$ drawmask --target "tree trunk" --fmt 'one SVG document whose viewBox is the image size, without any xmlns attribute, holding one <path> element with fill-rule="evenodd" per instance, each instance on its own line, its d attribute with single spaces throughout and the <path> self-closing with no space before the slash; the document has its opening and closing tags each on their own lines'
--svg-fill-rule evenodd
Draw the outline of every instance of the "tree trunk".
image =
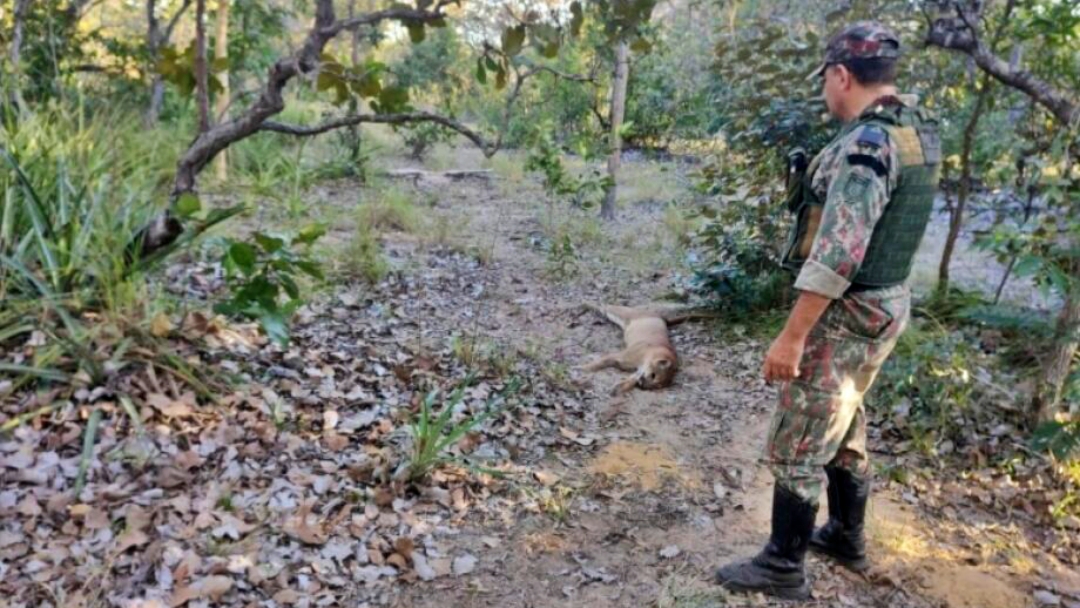
<svg viewBox="0 0 1080 608">
<path fill-rule="evenodd" d="M 26 13 L 32 0 L 16 0 L 13 15 L 13 26 L 11 42 L 9 52 L 9 57 L 13 74 L 18 75 L 20 70 L 21 52 L 23 37 L 23 31 Z M 17 81 L 13 88 L 12 95 L 12 102 L 20 113 L 27 107 L 22 95 L 22 83 Z"/>
<path fill-rule="evenodd" d="M 199 117 L 199 133 L 209 131 L 211 125 L 209 105 L 208 76 L 208 70 L 206 54 L 205 17 L 205 0 L 197 0 L 196 9 L 196 46 L 195 61 L 196 95 Z"/>
<path fill-rule="evenodd" d="M 21 59 L 21 50 L 26 11 L 29 7 L 31 0 L 16 0 L 13 15 L 13 27 L 9 55 L 13 70 L 17 70 Z"/>
<path fill-rule="evenodd" d="M 616 51 L 616 58 L 612 90 L 610 116 L 610 144 L 611 150 L 608 162 L 608 172 L 609 182 L 601 208 L 601 217 L 606 220 L 613 220 L 615 216 L 615 209 L 617 189 L 617 175 L 621 161 L 622 143 L 620 132 L 624 117 L 627 86 L 629 74 L 628 58 L 629 52 L 628 42 L 619 41 Z"/>
<path fill-rule="evenodd" d="M 353 66 L 359 65 L 359 47 L 360 35 L 359 28 L 357 28 L 352 31 L 350 36 L 351 58 Z M 348 16 L 351 20 L 355 15 L 356 0 L 350 0 L 348 8 Z"/>
<path fill-rule="evenodd" d="M 1044 366 L 1036 390 L 1033 405 L 1033 412 L 1036 422 L 1044 422 L 1053 420 L 1059 409 L 1065 382 L 1070 374 L 1072 362 L 1078 348 L 1078 327 L 1080 327 L 1080 289 L 1074 288 L 1067 296 L 1057 321 L 1051 354 Z"/>
<path fill-rule="evenodd" d="M 150 99 L 145 118 L 145 123 L 149 128 L 157 124 L 163 106 L 165 91 L 165 84 L 163 78 L 158 74 L 154 74 L 151 85 L 151 92 Z"/>
<path fill-rule="evenodd" d="M 963 222 L 967 204 L 971 194 L 972 170 L 972 155 L 979 122 L 984 112 L 993 84 L 988 75 L 984 75 L 981 89 L 976 98 L 975 105 L 963 133 L 961 155 L 961 172 L 956 205 L 950 209 L 950 218 L 949 229 L 939 267 L 939 277 L 936 290 L 940 293 L 946 293 L 949 285 L 949 266 Z"/>
<path fill-rule="evenodd" d="M 164 97 L 164 82 L 157 68 L 156 64 L 159 58 L 160 44 L 160 28 L 156 13 L 156 0 L 147 0 L 146 5 L 147 31 L 146 42 L 149 55 L 148 71 L 153 73 L 151 84 L 150 101 L 143 121 L 148 128 L 154 126 L 158 121 Z"/>
<path fill-rule="evenodd" d="M 228 40 L 230 0 L 219 0 L 219 11 L 217 17 L 217 24 L 215 47 L 215 61 L 228 60 Z M 222 88 L 215 102 L 215 116 L 218 121 L 225 120 L 225 114 L 229 106 L 230 98 L 229 73 L 227 68 L 218 73 Z M 215 171 L 217 179 L 221 181 L 227 180 L 228 176 L 227 150 L 223 150 L 215 159 Z"/>
</svg>

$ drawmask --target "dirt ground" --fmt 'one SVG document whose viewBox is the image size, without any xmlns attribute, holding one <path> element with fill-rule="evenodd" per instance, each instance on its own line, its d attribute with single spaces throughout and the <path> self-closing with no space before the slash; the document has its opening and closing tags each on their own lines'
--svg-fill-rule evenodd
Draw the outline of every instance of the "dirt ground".
<svg viewBox="0 0 1080 608">
<path fill-rule="evenodd" d="M 78 426 L 22 428 L 0 448 L 4 455 L 0 493 L 0 606 L 235 606 L 482 607 L 692 608 L 771 605 L 764 597 L 727 596 L 709 580 L 715 566 L 756 552 L 768 536 L 772 477 L 758 462 L 775 395 L 758 374 L 766 342 L 748 328 L 713 322 L 690 322 L 672 329 L 682 366 L 672 388 L 612 397 L 619 372 L 584 373 L 579 366 L 621 346 L 621 331 L 582 309 L 582 302 L 632 304 L 654 301 L 669 291 L 685 250 L 679 239 L 686 227 L 669 206 L 691 167 L 628 161 L 618 221 L 601 226 L 593 211 L 551 205 L 515 162 L 491 161 L 491 173 L 459 180 L 438 175 L 440 169 L 486 166 L 476 155 L 452 152 L 425 167 L 435 172 L 414 180 L 384 177 L 370 185 L 341 179 L 314 185 L 304 202 L 310 218 L 331 224 L 324 245 L 335 285 L 300 310 L 289 348 L 251 342 L 252 327 L 219 327 L 208 362 L 245 380 L 221 404 L 201 404 L 173 387 L 155 388 L 156 406 L 170 416 L 143 412 L 154 424 L 145 437 L 123 437 L 112 417 L 104 419 L 81 505 L 62 492 L 78 467 Z M 871 504 L 870 545 L 875 568 L 862 578 L 810 557 L 816 607 L 1023 608 L 1044 605 L 1080 607 L 1080 579 L 1024 539 L 1024 526 L 971 509 L 929 510 L 909 488 L 882 480 Z M 460 467 L 444 467 L 418 485 L 392 481 L 409 453 L 409 426 L 423 382 L 445 385 L 471 368 L 484 371 L 455 415 L 473 411 L 515 375 L 527 382 L 515 405 L 457 443 L 454 454 L 497 463 L 503 475 L 465 474 Z M 391 271 L 373 286 L 350 278 L 341 269 L 356 264 L 357 205 L 393 190 L 411 200 L 420 219 L 386 227 L 378 235 Z M 183 290 L 215 284 L 221 274 L 211 265 L 188 259 L 168 274 Z M 293 226 L 297 221 L 267 205 L 241 229 Z"/>
<path fill-rule="evenodd" d="M 771 476 L 758 462 L 775 392 L 758 377 L 764 342 L 740 337 L 740 329 L 693 322 L 672 331 L 682 366 L 674 387 L 613 398 L 607 391 L 619 378 L 617 371 L 589 375 L 572 369 L 596 354 L 619 348 L 620 331 L 578 309 L 583 301 L 630 304 L 652 301 L 664 293 L 673 258 L 670 246 L 651 243 L 663 241 L 663 208 L 647 200 L 622 208 L 620 219 L 579 253 L 574 275 L 552 277 L 550 256 L 536 243 L 560 224 L 565 230 L 587 220 L 585 212 L 545 207 L 534 189 L 509 193 L 498 177 L 445 181 L 437 177 L 419 179 L 414 188 L 437 201 L 431 211 L 467 222 L 466 247 L 491 249 L 482 273 L 483 291 L 474 303 L 478 334 L 501 344 L 535 344 L 534 358 L 569 368 L 572 381 L 586 388 L 571 409 L 581 422 L 569 447 L 528 454 L 526 460 L 547 491 L 549 504 L 539 512 L 515 510 L 467 520 L 446 542 L 482 558 L 472 575 L 397 588 L 388 596 L 393 606 L 587 606 L 591 607 L 768 605 L 764 598 L 729 597 L 708 581 L 713 568 L 728 560 L 754 554 L 768 534 Z M 1015 608 L 1037 605 L 1032 595 L 1039 578 L 1007 565 L 983 563 L 955 546 L 891 487 L 877 490 L 872 507 L 871 550 L 877 565 L 868 578 L 854 576 L 812 557 L 809 561 L 816 606 L 921 606 Z M 388 238 L 388 245 L 404 261 L 418 252 L 409 238 Z M 1076 579 L 1057 587 L 1076 589 Z"/>
</svg>

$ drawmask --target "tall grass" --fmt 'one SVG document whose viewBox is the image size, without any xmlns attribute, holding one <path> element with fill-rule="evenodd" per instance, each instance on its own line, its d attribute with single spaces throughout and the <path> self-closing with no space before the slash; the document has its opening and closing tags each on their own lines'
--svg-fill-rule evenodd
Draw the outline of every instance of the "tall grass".
<svg viewBox="0 0 1080 608">
<path fill-rule="evenodd" d="M 138 231 L 163 204 L 179 140 L 173 127 L 144 131 L 136 114 L 118 110 L 91 118 L 79 107 L 56 106 L 4 123 L 0 155 L 0 335 L 0 352 L 13 353 L 9 346 L 24 344 L 26 336 L 43 335 L 27 355 L 0 357 L 0 373 L 15 375 L 20 386 L 34 381 L 61 382 L 77 376 L 100 382 L 123 365 L 134 349 L 157 307 L 144 273 L 150 268 L 149 260 L 133 260 L 125 254 Z M 218 212 L 195 224 L 193 235 L 230 215 Z"/>
</svg>

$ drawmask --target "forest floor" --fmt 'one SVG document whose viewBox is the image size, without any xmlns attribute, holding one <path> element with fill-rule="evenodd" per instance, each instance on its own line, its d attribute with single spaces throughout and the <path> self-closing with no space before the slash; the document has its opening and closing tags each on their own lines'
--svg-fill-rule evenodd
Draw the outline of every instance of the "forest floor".
<svg viewBox="0 0 1080 608">
<path fill-rule="evenodd" d="M 555 607 L 681 607 L 772 605 L 763 597 L 727 596 L 709 580 L 716 565 L 756 553 L 768 535 L 772 477 L 759 462 L 775 394 L 758 373 L 768 337 L 752 328 L 694 321 L 672 330 L 682 367 L 672 388 L 610 396 L 618 372 L 583 373 L 577 366 L 621 346 L 620 331 L 580 308 L 583 302 L 638 304 L 663 297 L 680 260 L 679 219 L 668 210 L 662 189 L 681 179 L 677 164 L 629 163 L 619 220 L 602 226 L 586 211 L 548 205 L 539 187 L 505 163 L 486 176 L 450 180 L 437 169 L 480 166 L 477 156 L 466 153 L 426 168 L 436 172 L 413 180 L 383 178 L 377 188 L 394 187 L 416 201 L 422 227 L 389 224 L 380 236 L 392 269 L 375 287 L 345 280 L 303 308 L 287 350 L 266 344 L 244 326 L 201 328 L 216 347 L 209 361 L 247 381 L 219 405 L 201 405 L 175 387 L 158 386 L 151 455 L 135 463 L 126 439 L 106 432 L 100 440 L 87 491 L 76 500 L 56 492 L 77 458 L 77 433 L 50 440 L 51 429 L 26 427 L 0 446 L 5 482 L 0 490 L 2 605 L 236 606 Z M 1046 605 L 1080 606 L 1080 578 L 1032 542 L 1023 524 L 989 515 L 965 497 L 954 508 L 926 509 L 921 493 L 883 479 L 873 493 L 869 531 L 873 570 L 858 577 L 814 557 L 808 559 L 816 606 L 1007 608 Z M 517 377 L 525 383 L 498 415 L 453 448 L 462 458 L 493 463 L 499 476 L 446 466 L 419 484 L 394 480 L 421 386 L 445 385 L 471 371 L 478 377 L 459 405 L 459 417 L 478 410 Z M 350 266 L 358 202 L 377 190 L 349 179 L 316 184 L 306 195 L 310 218 L 333 224 L 324 244 L 342 267 Z M 288 220 L 269 211 L 249 221 L 250 227 L 273 228 Z M 173 273 L 173 280 L 194 281 L 197 266 Z M 571 242 L 574 250 L 552 255 L 551 243 Z"/>
</svg>

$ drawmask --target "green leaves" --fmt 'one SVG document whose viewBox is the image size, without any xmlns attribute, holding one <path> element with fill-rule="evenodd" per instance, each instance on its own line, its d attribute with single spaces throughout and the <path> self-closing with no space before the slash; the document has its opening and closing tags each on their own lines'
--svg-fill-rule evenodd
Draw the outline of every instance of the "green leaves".
<svg viewBox="0 0 1080 608">
<path fill-rule="evenodd" d="M 503 53 L 510 57 L 516 56 L 521 51 L 525 38 L 526 29 L 524 25 L 517 26 L 508 28 L 503 31 L 502 38 L 502 49 Z"/>
<path fill-rule="evenodd" d="M 229 247 L 226 259 L 226 268 L 232 268 L 237 270 L 246 276 L 251 276 L 255 271 L 255 266 L 258 259 L 258 254 L 255 248 L 247 243 L 239 242 L 235 242 Z"/>
<path fill-rule="evenodd" d="M 355 95 L 364 98 L 375 98 L 381 96 L 384 88 L 380 78 L 387 70 L 387 66 L 380 62 L 370 59 L 361 64 L 346 67 L 329 53 L 324 53 L 316 83 L 317 90 L 322 91 L 333 90 L 335 94 L 334 103 L 341 106 Z"/>
<path fill-rule="evenodd" d="M 571 2 L 570 8 L 572 17 L 570 25 L 571 35 L 575 37 L 579 37 L 584 20 L 584 15 L 580 1 Z"/>
<path fill-rule="evenodd" d="M 309 253 L 308 248 L 325 234 L 325 226 L 310 225 L 291 238 L 255 232 L 249 241 L 228 240 L 222 263 L 226 271 L 226 281 L 232 296 L 214 307 L 220 313 L 257 320 L 268 338 L 284 346 L 289 341 L 289 318 L 302 303 L 302 293 L 296 277 L 301 274 L 317 280 L 324 278 L 320 265 Z"/>
<path fill-rule="evenodd" d="M 377 101 L 372 102 L 372 107 L 378 114 L 388 114 L 406 111 L 410 108 L 408 103 L 409 99 L 409 91 L 405 88 L 396 86 L 392 87 L 383 88 L 378 95 Z"/>
<path fill-rule="evenodd" d="M 156 68 L 164 80 L 178 87 L 181 94 L 186 97 L 191 95 L 196 87 L 195 66 L 195 45 L 194 39 L 182 53 L 175 48 L 171 46 L 162 48 Z M 228 70 L 229 66 L 228 57 L 212 59 L 207 65 L 208 77 L 207 85 L 211 93 L 220 93 L 223 89 L 222 83 L 215 75 Z"/>
<path fill-rule="evenodd" d="M 477 80 L 480 84 L 486 84 L 487 80 L 487 72 L 485 68 L 484 61 L 485 58 L 477 58 L 476 72 L 475 73 Z"/>
<path fill-rule="evenodd" d="M 409 34 L 411 42 L 415 44 L 423 42 L 425 38 L 425 32 L 424 23 L 419 21 L 405 21 L 404 24 Z"/>
<path fill-rule="evenodd" d="M 201 211 L 201 202 L 197 195 L 191 192 L 186 192 L 179 196 L 175 203 L 174 210 L 177 216 L 182 220 L 191 218 Z"/>
</svg>

